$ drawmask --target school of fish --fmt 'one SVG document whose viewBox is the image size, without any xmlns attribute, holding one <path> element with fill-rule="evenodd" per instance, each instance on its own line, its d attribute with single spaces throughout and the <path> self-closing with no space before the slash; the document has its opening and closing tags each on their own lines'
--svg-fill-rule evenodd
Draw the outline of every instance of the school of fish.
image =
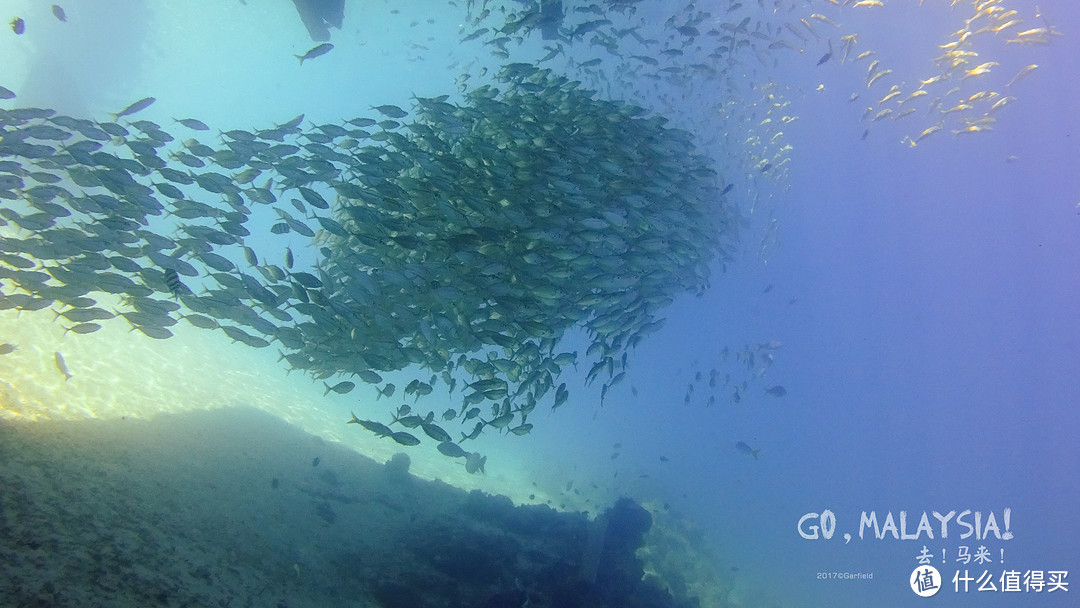
<svg viewBox="0 0 1080 608">
<path fill-rule="evenodd" d="M 794 148 L 787 131 L 800 116 L 793 102 L 809 92 L 786 85 L 776 72 L 792 66 L 816 77 L 836 72 L 842 80 L 859 81 L 845 95 L 851 112 L 860 113 L 863 124 L 853 138 L 865 140 L 877 131 L 911 149 L 943 133 L 959 137 L 991 131 L 1005 108 L 1016 104 L 1020 83 L 1038 70 L 1036 62 L 1014 70 L 1000 67 L 1016 63 L 1014 56 L 1031 54 L 1063 34 L 1037 5 L 1006 0 L 920 0 L 927 10 L 948 10 L 929 19 L 932 24 L 956 24 L 956 29 L 935 45 L 913 38 L 899 56 L 879 51 L 852 23 L 895 19 L 908 3 L 895 0 L 721 0 L 709 3 L 688 0 L 658 5 L 640 0 L 606 0 L 589 3 L 467 1 L 468 25 L 462 29 L 462 42 L 483 44 L 497 59 L 517 56 L 542 36 L 542 52 L 536 60 L 541 64 L 564 62 L 563 71 L 611 99 L 627 100 L 669 117 L 673 125 L 694 131 L 701 151 L 723 166 L 739 198 L 745 225 L 761 232 L 761 260 L 767 263 L 776 234 L 775 214 L 789 189 L 789 168 Z M 897 63 L 923 56 L 932 61 L 926 74 L 903 69 Z M 477 70 L 465 69 L 461 80 L 475 79 Z"/>
<path fill-rule="evenodd" d="M 442 414 L 441 423 L 457 420 L 467 429 L 457 441 L 428 415 L 398 406 L 387 424 L 355 418 L 349 421 L 406 446 L 421 440 L 402 428 L 422 430 L 446 456 L 465 459 L 470 472 L 483 471 L 483 458 L 457 446 L 488 428 L 522 436 L 533 428 L 528 416 L 542 399 L 559 408 L 570 394 L 560 370 L 585 362 L 588 383 L 599 381 L 602 395 L 625 378 L 630 351 L 663 324 L 662 311 L 679 293 L 703 293 L 712 263 L 732 258 L 737 224 L 756 212 L 755 182 L 766 179 L 783 187 L 793 151 L 784 129 L 797 120 L 791 90 L 771 79 L 772 68 L 808 55 L 810 70 L 866 68 L 863 83 L 848 99 L 872 98 L 863 113 L 865 139 L 876 122 L 923 119 L 902 141 L 912 148 L 942 130 L 958 136 L 988 131 L 1037 63 L 1001 77 L 999 56 L 986 53 L 1044 45 L 1061 34 L 1038 8 L 1007 9 L 1005 0 L 950 0 L 949 7 L 968 14 L 941 47 L 932 75 L 905 79 L 843 25 L 847 16 L 888 9 L 886 0 L 727 0 L 702 11 L 693 1 L 667 6 L 668 18 L 655 20 L 655 6 L 635 0 L 590 3 L 466 1 L 461 43 L 484 45 L 503 66 L 497 71 L 460 65 L 459 103 L 447 96 L 414 99 L 412 107 L 377 105 L 371 115 L 331 124 L 304 123 L 304 116 L 264 129 L 226 131 L 208 140 L 209 126 L 195 118 L 178 119 L 174 129 L 135 117 L 157 100 L 143 97 L 104 121 L 59 115 L 49 109 L 0 107 L 0 309 L 52 309 L 68 333 L 92 333 L 117 316 L 151 338 L 166 339 L 179 319 L 256 348 L 277 347 L 285 364 L 323 381 L 327 393 L 348 394 L 359 379 L 390 399 L 398 389 L 381 375 L 404 369 L 421 370 L 398 394 L 415 398 L 446 389 L 461 405 Z M 592 343 L 585 353 L 560 350 L 559 339 L 574 327 L 587 330 Z M 776 242 L 777 220 L 768 216 L 757 251 L 764 262 Z M 303 63 L 335 48 L 323 43 L 297 58 Z M 98 305 L 99 293 L 122 297 L 124 307 Z M 262 244 L 279 235 L 281 247 L 251 246 L 253 230 Z M 0 101 L 13 106 L 16 93 L 0 85 Z M 11 30 L 22 35 L 26 24 L 16 16 Z M 779 384 L 765 391 L 775 398 L 787 393 Z"/>
<path fill-rule="evenodd" d="M 286 364 L 327 382 L 326 393 L 348 394 L 358 380 L 379 386 L 379 395 L 392 396 L 397 389 L 380 374 L 409 368 L 427 371 L 399 393 L 420 398 L 442 385 L 459 401 L 461 422 L 477 420 L 459 441 L 490 428 L 520 435 L 530 431 L 529 413 L 546 397 L 555 408 L 566 401 L 570 389 L 558 380 L 562 367 L 590 360 L 589 380 L 616 382 L 623 376 L 629 351 L 664 323 L 659 313 L 680 293 L 705 290 L 711 263 L 734 222 L 719 195 L 719 177 L 704 158 L 694 155 L 692 137 L 633 105 L 599 100 L 570 80 L 530 64 L 508 64 L 491 84 L 471 90 L 461 106 L 439 98 L 417 98 L 411 111 L 391 104 L 373 108 L 373 116 L 332 124 L 305 126 L 303 116 L 268 129 L 225 131 L 216 143 L 197 139 L 209 127 L 196 119 L 179 119 L 183 141 L 151 121 L 133 119 L 156 100 L 144 97 L 102 122 L 31 108 L 0 109 L 0 252 L 1 309 L 52 309 L 68 332 L 90 334 L 117 315 L 150 338 L 167 339 L 180 319 L 256 348 L 277 347 Z M 258 240 L 303 236 L 311 244 L 303 250 L 254 248 L 245 241 L 259 224 L 270 226 Z M 574 326 L 584 328 L 593 340 L 587 354 L 559 351 L 559 338 Z M 454 440 L 429 417 L 414 424 L 443 445 Z M 407 431 L 383 433 L 381 426 L 363 425 L 406 446 L 420 441 Z M 98 305 L 99 293 L 122 297 L 122 308 Z M 400 408 L 391 425 L 415 420 Z M 442 453 L 468 456 L 446 445 Z"/>
</svg>

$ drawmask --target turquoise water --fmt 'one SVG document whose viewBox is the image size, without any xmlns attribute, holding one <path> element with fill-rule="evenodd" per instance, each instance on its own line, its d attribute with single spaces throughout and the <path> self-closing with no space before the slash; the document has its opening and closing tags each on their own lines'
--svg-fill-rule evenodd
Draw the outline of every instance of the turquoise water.
<svg viewBox="0 0 1080 608">
<path fill-rule="evenodd" d="M 1069 605 L 1070 592 L 957 592 L 949 579 L 954 572 L 1070 571 L 1076 514 L 1077 350 L 1075 116 L 1071 113 L 1077 16 L 1067 3 L 886 2 L 881 6 L 826 2 L 566 3 L 561 41 L 516 22 L 531 10 L 528 3 L 346 3 L 343 27 L 330 33 L 333 51 L 300 63 L 296 58 L 315 46 L 290 2 L 238 2 L 64 4 L 67 22 L 59 22 L 44 4 L 11 2 L 7 12 L 25 19 L 26 32 L 0 39 L 0 83 L 18 95 L 0 108 L 42 107 L 103 122 L 140 98 L 157 100 L 127 120 L 151 120 L 175 135 L 221 146 L 219 131 L 267 129 L 303 113 L 302 129 L 359 117 L 385 118 L 371 107 L 390 103 L 413 112 L 415 99 L 440 97 L 459 105 L 511 63 L 533 64 L 582 83 L 598 99 L 635 104 L 686 132 L 717 173 L 715 198 L 701 204 L 721 216 L 738 211 L 738 230 L 717 235 L 708 287 L 699 296 L 684 288 L 656 314 L 667 322 L 627 351 L 626 374 L 617 384 L 608 370 L 589 383 L 591 337 L 577 327 L 564 334 L 557 351 L 578 352 L 577 366 L 565 365 L 554 384 L 570 388 L 568 401 L 552 412 L 553 389 L 527 417 L 532 429 L 520 436 L 490 430 L 463 445 L 488 456 L 485 475 L 471 474 L 428 442 L 409 449 L 345 423 L 351 413 L 385 423 L 403 402 L 422 414 L 461 408 L 463 376 L 453 394 L 443 384 L 419 400 L 401 394 L 410 381 L 432 375 L 413 367 L 381 374 L 399 393 L 376 400 L 376 387 L 357 381 L 355 392 L 338 396 L 277 360 L 276 347 L 251 349 L 181 323 L 171 340 L 151 341 L 115 319 L 90 335 L 65 334 L 51 313 L 4 312 L 4 340 L 20 348 L 5 357 L 7 419 L 154 417 L 155 413 L 253 404 L 307 431 L 383 460 L 404 449 L 418 475 L 592 514 L 625 494 L 700 531 L 709 546 L 709 568 L 723 573 L 724 606 L 846 606 L 913 601 L 907 582 L 924 547 L 947 580 L 939 595 L 947 605 Z M 288 245 L 301 269 L 316 264 L 318 244 L 297 234 L 272 234 L 273 214 L 252 216 L 244 244 L 278 266 Z M 1011 539 L 942 537 L 932 511 L 993 513 L 1003 533 L 1008 508 Z M 914 539 L 858 537 L 860 515 L 874 511 L 879 520 L 906 510 L 911 534 L 924 510 L 936 533 Z M 801 538 L 799 518 L 828 509 L 837 517 L 837 535 L 830 540 Z M 958 563 L 958 551 L 985 546 L 992 560 L 984 565 Z M 195 134 L 172 120 L 195 117 L 211 128 Z M 58 375 L 53 352 L 63 352 L 73 379 Z M 156 218 L 150 230 L 171 231 L 167 218 Z M 689 165 L 688 151 L 674 150 L 673 162 Z M 873 574 L 873 579 L 836 578 L 834 573 Z M 454 439 L 473 427 L 452 422 Z M 601 172 L 599 157 L 582 172 Z"/>
</svg>

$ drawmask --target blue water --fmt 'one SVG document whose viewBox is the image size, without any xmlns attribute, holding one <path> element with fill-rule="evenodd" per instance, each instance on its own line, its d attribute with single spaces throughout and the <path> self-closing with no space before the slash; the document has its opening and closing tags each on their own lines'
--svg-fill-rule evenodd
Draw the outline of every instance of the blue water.
<svg viewBox="0 0 1080 608">
<path fill-rule="evenodd" d="M 551 456 L 554 468 L 606 486 L 608 492 L 657 501 L 701 527 L 744 606 L 816 606 L 917 605 L 907 581 L 924 546 L 946 579 L 935 603 L 951 606 L 1071 606 L 1075 592 L 955 592 L 949 579 L 955 571 L 1075 571 L 1080 527 L 1080 415 L 1080 288 L 1080 125 L 1077 118 L 1080 12 L 1067 0 L 1046 0 L 1038 6 L 1062 33 L 1045 45 L 1004 44 L 1003 36 L 975 42 L 981 61 L 998 61 L 986 85 L 1018 98 L 998 112 L 991 132 L 954 135 L 955 122 L 912 147 L 904 142 L 932 124 L 924 97 L 917 112 L 897 122 L 860 120 L 894 82 L 908 95 L 917 80 L 936 74 L 932 60 L 972 11 L 971 3 L 892 1 L 883 7 L 837 9 L 825 1 L 784 2 L 782 9 L 743 7 L 736 11 L 777 26 L 817 11 L 843 16 L 841 30 L 815 20 L 821 41 L 803 30 L 805 53 L 741 54 L 726 83 L 698 76 L 679 83 L 616 77 L 618 59 L 581 40 L 566 51 L 578 63 L 600 56 L 607 81 L 579 71 L 562 55 L 544 65 L 670 117 L 708 145 L 746 220 L 725 272 L 716 264 L 709 292 L 681 297 L 668 310 L 666 326 L 631 353 L 629 378 L 600 400 L 598 384 L 581 390 L 585 368 L 567 382 L 578 389 L 557 413 L 538 412 L 535 437 L 501 439 L 508 452 L 517 440 Z M 546 52 L 538 36 L 508 46 L 509 60 L 491 56 L 491 46 L 457 41 L 475 28 L 466 22 L 464 3 L 349 1 L 343 31 L 333 33 L 334 52 L 301 65 L 292 57 L 314 47 L 287 0 L 205 1 L 164 8 L 130 0 L 109 3 L 65 2 L 69 23 L 56 23 L 41 2 L 19 4 L 29 30 L 21 38 L 4 35 L 0 83 L 17 92 L 21 102 L 99 118 L 149 94 L 159 100 L 141 116 L 166 124 L 170 118 L 196 117 L 222 130 L 269 126 L 303 113 L 315 124 L 370 114 L 370 105 L 459 92 L 457 80 L 468 65 L 470 87 L 505 61 L 534 61 Z M 861 513 L 907 513 L 911 533 L 922 512 L 992 512 L 1003 529 L 1004 510 L 1011 509 L 1009 540 L 962 538 L 956 526 L 913 540 L 857 538 Z M 770 175 L 742 165 L 748 133 L 776 134 L 791 147 L 789 162 Z M 671 14 L 686 18 L 685 3 L 643 5 L 645 37 L 679 36 L 661 25 Z M 836 515 L 833 539 L 804 540 L 796 527 L 801 516 L 828 510 Z M 859 32 L 855 51 L 878 50 L 871 58 L 839 65 L 840 34 Z M 789 105 L 762 126 L 768 107 L 757 87 L 771 82 Z M 750 130 L 726 131 L 715 107 L 731 101 Z M 866 87 L 867 62 L 877 57 L 894 77 Z M 957 564 L 958 550 L 987 548 L 989 564 Z M 1025 28 L 1041 26 L 1029 2 L 1001 2 L 1022 15 Z M 691 3 L 723 20 L 729 3 Z M 1003 85 L 1028 63 L 1039 68 L 1006 90 Z M 873 580 L 836 580 L 830 573 L 873 573 Z M 959 81 L 966 94 L 979 92 L 981 79 Z M 818 67 L 828 37 L 834 45 L 833 59 Z M 738 441 L 760 451 L 756 458 L 735 448 Z M 739 361 L 739 352 L 755 354 L 753 366 Z M 778 384 L 787 390 L 782 397 L 764 392 Z M 791 124 L 776 125 L 781 115 L 798 116 Z"/>
</svg>

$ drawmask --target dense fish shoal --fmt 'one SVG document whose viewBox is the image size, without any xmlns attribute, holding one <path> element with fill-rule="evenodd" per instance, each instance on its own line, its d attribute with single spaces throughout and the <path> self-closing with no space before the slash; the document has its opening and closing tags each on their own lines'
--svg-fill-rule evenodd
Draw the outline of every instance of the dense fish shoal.
<svg viewBox="0 0 1080 608">
<path fill-rule="evenodd" d="M 207 125 L 193 117 L 177 121 L 185 131 L 174 133 L 137 115 L 155 101 L 147 96 L 101 122 L 37 108 L 0 109 L 1 307 L 20 310 L 53 309 L 71 334 L 89 334 L 120 319 L 152 339 L 168 339 L 180 320 L 256 348 L 277 348 L 284 364 L 326 382 L 327 393 L 347 394 L 357 378 L 391 397 L 397 388 L 381 376 L 405 368 L 421 371 L 398 395 L 417 400 L 441 384 L 460 400 L 460 440 L 427 417 L 423 434 L 441 444 L 467 441 L 487 429 L 522 435 L 534 428 L 527 416 L 545 399 L 558 408 L 570 392 L 559 376 L 565 365 L 589 364 L 587 380 L 607 387 L 624 378 L 629 352 L 663 324 L 662 311 L 679 293 L 703 293 L 711 264 L 734 233 L 734 207 L 720 194 L 718 174 L 707 159 L 694 154 L 693 137 L 636 106 L 599 99 L 576 82 L 530 64 L 510 63 L 487 85 L 468 91 L 459 105 L 446 97 L 416 98 L 412 108 L 377 105 L 371 115 L 333 124 L 305 125 L 303 116 L 266 129 L 224 131 L 216 142 L 199 140 Z M 586 330 L 592 343 L 586 353 L 560 350 L 559 339 L 572 327 Z M 421 439 L 395 425 L 389 439 L 408 445 Z M 96 304 L 104 294 L 121 298 L 123 306 L 107 311 Z"/>
</svg>

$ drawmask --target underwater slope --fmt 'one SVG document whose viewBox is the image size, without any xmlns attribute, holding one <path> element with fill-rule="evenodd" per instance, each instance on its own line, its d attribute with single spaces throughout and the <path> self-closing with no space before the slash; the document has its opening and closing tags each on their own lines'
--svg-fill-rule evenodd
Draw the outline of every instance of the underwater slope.
<svg viewBox="0 0 1080 608">
<path fill-rule="evenodd" d="M 524 606 L 679 606 L 654 575 L 644 582 L 644 564 L 635 554 L 653 521 L 648 511 L 628 500 L 621 500 L 593 522 L 582 514 L 558 513 L 545 506 L 514 506 L 509 499 L 418 479 L 408 473 L 408 458 L 402 453 L 384 465 L 304 433 L 257 409 L 236 408 L 137 420 L 7 423 L 0 430 L 0 553 L 6 568 L 0 593 L 16 606 L 177 606 Z"/>
</svg>

